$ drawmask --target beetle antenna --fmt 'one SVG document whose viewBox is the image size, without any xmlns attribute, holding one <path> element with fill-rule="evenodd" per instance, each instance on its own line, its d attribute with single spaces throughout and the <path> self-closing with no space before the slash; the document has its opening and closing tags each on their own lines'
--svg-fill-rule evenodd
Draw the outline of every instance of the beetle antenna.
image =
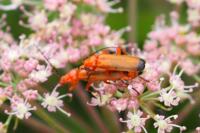
<svg viewBox="0 0 200 133">
<path fill-rule="evenodd" d="M 61 73 L 60 75 L 59 73 L 55 66 L 50 63 L 48 59 L 43 53 L 42 51 L 39 47 L 35 46 L 40 53 L 43 57 L 47 64 L 51 66 L 53 70 L 58 77 L 61 77 Z"/>
<path fill-rule="evenodd" d="M 99 49 L 96 51 L 90 54 L 90 56 L 91 56 L 99 52 L 100 51 L 107 49 L 114 48 L 118 48 L 116 47 L 106 47 Z"/>
<path fill-rule="evenodd" d="M 99 52 L 100 51 L 111 48 L 118 48 L 116 47 L 106 47 L 99 49 L 94 52 L 93 52 L 89 55 L 86 57 L 80 60 L 82 61 L 90 56 L 92 56 Z"/>
<path fill-rule="evenodd" d="M 90 54 L 90 56 L 92 56 L 100 51 L 107 49 L 113 48 L 118 49 L 116 48 L 121 48 L 120 44 L 119 46 L 113 47 L 115 46 L 111 47 L 106 47 L 99 49 L 96 51 Z M 126 50 L 122 50 L 122 53 L 125 54 L 126 54 Z M 125 49 L 129 47 L 130 46 L 125 46 L 122 48 L 126 48 Z"/>
</svg>

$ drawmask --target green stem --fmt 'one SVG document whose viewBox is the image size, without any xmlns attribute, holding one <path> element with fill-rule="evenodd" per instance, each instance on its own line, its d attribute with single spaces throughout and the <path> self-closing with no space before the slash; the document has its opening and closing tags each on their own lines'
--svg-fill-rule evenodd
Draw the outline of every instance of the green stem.
<svg viewBox="0 0 200 133">
<path fill-rule="evenodd" d="M 148 106 L 144 103 L 140 103 L 140 107 L 152 118 L 154 118 L 155 115 L 154 112 L 151 111 Z"/>
<path fill-rule="evenodd" d="M 120 98 L 124 95 L 119 91 L 117 91 L 115 94 L 116 97 Z"/>
<path fill-rule="evenodd" d="M 127 131 L 127 133 L 136 133 L 132 130 L 128 130 L 130 131 Z"/>
<path fill-rule="evenodd" d="M 1 82 L 0 81 L 0 86 L 7 87 L 8 85 L 8 84 Z"/>
<path fill-rule="evenodd" d="M 17 118 L 15 119 L 14 128 L 13 126 L 14 132 L 16 130 L 19 124 L 19 119 Z"/>
<path fill-rule="evenodd" d="M 137 40 L 137 27 L 136 29 L 138 20 L 137 17 L 138 15 L 137 10 L 138 12 L 137 7 L 138 7 L 137 5 L 138 1 L 136 0 L 129 0 L 128 3 L 129 3 L 128 6 L 129 24 L 131 27 L 131 31 L 129 33 L 129 41 L 133 43 L 135 43 Z"/>
<path fill-rule="evenodd" d="M 153 102 L 154 105 L 162 109 L 163 110 L 167 111 L 171 111 L 172 108 L 167 108 L 159 103 L 155 102 Z"/>
<path fill-rule="evenodd" d="M 96 111 L 93 107 L 87 105 L 86 102 L 89 101 L 89 98 L 87 94 L 83 91 L 84 89 L 81 84 L 78 84 L 77 89 L 77 97 L 81 98 L 80 99 L 81 105 L 82 103 L 84 107 L 85 106 L 86 111 L 88 112 L 91 118 L 94 122 L 96 125 L 97 123 L 98 128 L 100 129 L 99 132 L 108 133 L 109 133 L 109 130 L 107 129 L 107 125 L 104 124 L 104 123 Z"/>
<path fill-rule="evenodd" d="M 159 101 L 159 99 L 157 98 L 143 98 L 140 100 L 145 101 L 154 101 L 152 100 L 156 101 Z"/>
<path fill-rule="evenodd" d="M 24 0 L 23 3 L 29 5 L 37 5 L 42 4 L 42 2 L 38 0 L 25 0 L 27 1 Z"/>
<path fill-rule="evenodd" d="M 161 92 L 159 91 L 155 91 L 157 92 L 153 92 L 149 94 L 148 94 L 145 96 L 141 97 L 141 100 L 143 100 L 154 96 L 159 94 Z"/>
<path fill-rule="evenodd" d="M 139 96 L 140 98 L 145 96 L 153 92 L 148 90 Z"/>
<path fill-rule="evenodd" d="M 53 128 L 57 130 L 57 133 L 69 133 L 69 131 L 64 128 L 60 125 L 58 121 L 53 118 L 48 115 L 50 114 L 47 114 L 43 109 L 39 109 L 35 112 L 36 114 L 36 115 L 46 121 L 48 125 L 49 125 Z"/>
<path fill-rule="evenodd" d="M 4 125 L 6 126 L 10 126 L 9 125 L 11 121 L 13 116 L 11 115 L 10 114 L 6 121 Z"/>
<path fill-rule="evenodd" d="M 141 97 L 141 100 L 149 98 L 154 96 L 160 94 L 161 90 L 158 90 L 158 91 L 150 93 L 146 95 Z M 164 89 L 166 89 L 166 91 L 170 90 L 171 86 L 168 87 Z"/>
<path fill-rule="evenodd" d="M 193 78 L 198 82 L 200 82 L 200 77 L 197 75 L 193 75 Z"/>
</svg>

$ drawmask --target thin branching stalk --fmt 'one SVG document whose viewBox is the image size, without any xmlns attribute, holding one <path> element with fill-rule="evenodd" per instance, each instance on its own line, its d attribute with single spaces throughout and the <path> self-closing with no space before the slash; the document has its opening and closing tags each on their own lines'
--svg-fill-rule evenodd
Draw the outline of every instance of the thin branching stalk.
<svg viewBox="0 0 200 133">
<path fill-rule="evenodd" d="M 24 124 L 29 126 L 30 127 L 34 129 L 36 129 L 36 131 L 41 132 L 51 133 L 55 133 L 55 131 L 51 128 L 40 121 L 38 121 L 38 120 L 34 118 L 30 118 L 30 119 L 23 121 Z"/>
<path fill-rule="evenodd" d="M 93 107 L 87 105 L 87 101 L 89 101 L 89 99 L 85 93 L 83 91 L 84 89 L 81 84 L 79 84 L 77 90 L 77 97 L 78 97 L 82 100 L 80 100 L 85 107 L 85 108 L 93 120 L 98 126 L 100 130 L 100 132 L 107 133 L 109 133 L 109 131 L 105 125 L 102 120 L 97 113 Z"/>
<path fill-rule="evenodd" d="M 133 43 L 136 42 L 137 34 L 137 30 L 136 32 L 137 28 L 136 29 L 137 25 L 137 0 L 129 0 L 128 3 L 129 16 L 128 14 L 129 18 L 128 16 L 129 20 L 128 18 L 129 24 L 130 28 L 131 26 L 131 31 L 129 33 L 129 41 Z"/>
<path fill-rule="evenodd" d="M 48 112 L 46 112 L 38 106 L 37 107 L 37 111 L 35 113 L 36 115 L 44 120 L 45 120 L 45 121 L 47 124 L 55 129 L 57 129 L 55 130 L 59 133 L 71 133 L 69 131 L 62 126 L 61 125 L 57 120 L 53 118 L 48 114 L 46 113 Z"/>
</svg>

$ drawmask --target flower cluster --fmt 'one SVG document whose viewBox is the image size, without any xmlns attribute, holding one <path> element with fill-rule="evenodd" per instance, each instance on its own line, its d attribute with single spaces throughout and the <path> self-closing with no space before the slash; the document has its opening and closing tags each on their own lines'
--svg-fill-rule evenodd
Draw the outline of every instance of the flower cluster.
<svg viewBox="0 0 200 133">
<path fill-rule="evenodd" d="M 183 3 L 185 2 L 188 7 L 187 11 L 188 19 L 189 24 L 193 27 L 199 27 L 200 25 L 200 16 L 199 18 L 200 14 L 200 1 L 196 0 L 167 0 L 170 2 L 177 5 L 178 6 L 179 6 Z"/>
<path fill-rule="evenodd" d="M 22 0 L 11 0 L 9 5 L 0 4 L 0 9 L 5 11 L 18 9 L 22 14 L 19 21 L 20 25 L 31 30 L 31 34 L 27 35 L 21 34 L 17 40 L 13 38 L 9 27 L 6 23 L 6 15 L 1 16 L 0 31 L 0 71 L 1 69 L 0 78 L 0 105 L 3 106 L 10 107 L 4 110 L 5 114 L 9 115 L 8 120 L 0 125 L 0 132 L 6 131 L 11 119 L 15 116 L 20 119 L 27 119 L 31 116 L 31 112 L 36 111 L 40 103 L 41 107 L 45 108 L 50 112 L 54 112 L 58 110 L 68 116 L 71 114 L 60 108 L 64 106 L 62 99 L 67 96 L 71 96 L 72 94 L 60 95 L 57 89 L 59 85 L 56 86 L 50 94 L 49 89 L 43 88 L 40 84 L 48 82 L 49 77 L 54 74 L 54 69 L 58 69 L 65 68 L 68 64 L 76 63 L 94 51 L 99 47 L 106 46 L 113 46 L 124 41 L 121 38 L 122 34 L 130 28 L 125 28 L 118 31 L 113 31 L 109 26 L 104 23 L 105 18 L 104 13 L 113 13 L 122 12 L 121 8 L 115 9 L 111 7 L 120 1 L 111 2 L 104 0 L 92 1 L 94 0 L 86 0 L 82 1 L 76 0 L 46 0 L 42 1 Z M 89 12 L 84 8 L 89 9 L 94 12 Z"/>
<path fill-rule="evenodd" d="M 87 101 L 89 106 L 108 106 L 112 111 L 127 112 L 127 118 L 120 117 L 119 121 L 127 124 L 128 130 L 134 130 L 134 132 L 149 132 L 144 126 L 148 119 L 154 119 L 154 127 L 158 129 L 158 133 L 171 132 L 174 127 L 180 128 L 180 131 L 186 130 L 186 127 L 173 124 L 173 120 L 177 119 L 178 115 L 174 115 L 166 117 L 154 111 L 152 107 L 168 110 L 179 105 L 182 100 L 189 99 L 191 103 L 195 102 L 189 93 L 193 92 L 193 88 L 199 87 L 197 82 L 192 85 L 187 85 L 182 77 L 184 74 L 199 82 L 200 77 L 198 76 L 200 69 L 199 57 L 200 55 L 200 37 L 196 29 L 200 24 L 200 4 L 198 0 L 167 0 L 178 5 L 186 1 L 188 8 L 188 24 L 179 24 L 179 13 L 174 11 L 170 15 L 170 24 L 166 24 L 164 16 L 158 17 L 152 31 L 148 34 L 148 38 L 145 42 L 144 49 L 140 50 L 135 44 L 126 44 L 122 37 L 123 33 L 130 30 L 128 26 L 117 31 L 112 30 L 109 25 L 105 25 L 105 13 L 118 13 L 124 11 L 120 8 L 113 8 L 120 0 L 111 1 L 107 0 L 46 0 L 42 1 L 22 0 L 11 0 L 10 4 L 6 5 L 0 5 L 0 10 L 14 10 L 18 9 L 22 14 L 18 24 L 31 30 L 29 35 L 22 34 L 17 40 L 13 38 L 9 27 L 5 24 L 6 18 L 5 14 L 1 18 L 0 29 L 0 108 L 5 106 L 4 113 L 9 116 L 5 123 L 0 123 L 0 132 L 6 132 L 8 126 L 13 117 L 20 119 L 28 119 L 34 111 L 41 107 L 45 108 L 50 112 L 60 111 L 69 117 L 71 115 L 63 109 L 64 104 L 62 98 L 73 95 L 69 94 L 60 95 L 58 91 L 59 84 L 49 93 L 49 89 L 42 87 L 41 83 L 48 83 L 49 77 L 53 75 L 55 69 L 62 69 L 68 67 L 76 63 L 98 49 L 104 47 L 116 47 L 120 44 L 122 47 L 126 47 L 131 51 L 131 55 L 138 56 L 146 61 L 146 66 L 144 72 L 134 79 L 126 80 L 111 81 L 108 83 L 102 82 L 97 85 L 93 85 L 91 101 Z"/>
<path fill-rule="evenodd" d="M 151 108 L 150 105 L 160 108 L 164 110 L 168 110 L 174 107 L 179 105 L 184 99 L 189 99 L 192 105 L 195 101 L 189 93 L 193 92 L 193 88 L 197 88 L 198 86 L 199 79 L 198 75 L 200 71 L 200 67 L 199 60 L 200 53 L 199 36 L 193 27 L 194 26 L 192 23 L 188 24 L 180 24 L 178 20 L 179 16 L 177 12 L 174 11 L 170 13 L 171 19 L 171 23 L 166 25 L 164 16 L 158 17 L 156 21 L 152 31 L 148 34 L 148 38 L 145 42 L 144 49 L 143 51 L 139 50 L 135 45 L 126 45 L 132 51 L 131 55 L 136 55 L 146 60 L 146 66 L 143 74 L 134 79 L 126 81 L 126 84 L 122 81 L 118 81 L 108 84 L 103 82 L 98 86 L 94 86 L 94 91 L 92 91 L 93 96 L 91 100 L 90 105 L 95 106 L 100 106 L 104 105 L 108 106 L 111 110 L 115 110 L 119 112 L 124 111 L 128 111 L 127 116 L 128 120 L 124 120 L 120 117 L 121 122 L 126 123 L 129 130 L 133 129 L 136 132 L 147 132 L 147 129 L 145 129 L 145 122 L 149 117 L 155 120 L 154 126 L 158 129 L 158 133 L 171 132 L 173 127 L 176 127 L 180 129 L 180 131 L 186 130 L 186 127 L 177 125 L 172 123 L 172 118 L 176 119 L 179 115 L 173 115 L 167 118 L 154 112 Z M 182 77 L 183 73 L 190 77 L 193 77 L 197 82 L 192 85 L 185 85 L 185 82 Z M 145 115 L 140 110 L 141 108 Z"/>
</svg>

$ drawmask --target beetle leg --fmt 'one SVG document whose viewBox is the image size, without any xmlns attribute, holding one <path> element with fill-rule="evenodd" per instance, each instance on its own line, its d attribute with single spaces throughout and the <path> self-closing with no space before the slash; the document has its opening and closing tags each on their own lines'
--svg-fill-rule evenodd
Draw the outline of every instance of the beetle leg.
<svg viewBox="0 0 200 133">
<path fill-rule="evenodd" d="M 91 76 L 93 71 L 88 71 L 88 75 L 87 79 L 89 82 L 89 80 Z"/>
<path fill-rule="evenodd" d="M 93 82 L 89 81 L 88 82 L 86 86 L 86 89 L 88 92 L 91 85 Z"/>
<path fill-rule="evenodd" d="M 128 73 L 128 77 L 130 78 L 134 78 L 138 75 L 136 71 L 131 71 L 129 72 Z"/>
<path fill-rule="evenodd" d="M 135 88 L 132 88 L 138 95 L 139 93 Z M 123 80 L 123 83 L 128 86 L 129 84 Z"/>
<path fill-rule="evenodd" d="M 128 85 L 128 81 L 126 80 L 121 80 L 124 84 Z"/>
<path fill-rule="evenodd" d="M 125 84 L 126 86 L 130 85 L 125 81 L 127 80 L 121 80 L 123 84 Z"/>
<path fill-rule="evenodd" d="M 73 91 L 76 87 L 77 86 L 77 82 L 74 82 L 69 89 L 69 91 Z"/>
<path fill-rule="evenodd" d="M 93 71 L 94 73 L 94 71 L 87 67 L 80 67 L 80 69 L 85 70 L 86 70 L 88 75 L 87 80 L 89 80 L 92 73 Z"/>
<path fill-rule="evenodd" d="M 105 84 L 114 84 L 108 80 L 107 80 L 103 82 L 107 83 Z"/>
<path fill-rule="evenodd" d="M 122 53 L 125 55 L 127 55 L 127 53 L 125 49 L 122 49 Z"/>
<path fill-rule="evenodd" d="M 145 82 L 150 82 L 150 81 L 140 76 L 137 76 Z"/>
<path fill-rule="evenodd" d="M 116 55 L 121 55 L 122 50 L 120 49 L 122 48 L 118 47 L 116 49 Z"/>
<path fill-rule="evenodd" d="M 101 54 L 109 54 L 109 51 L 108 50 L 105 50 L 101 51 Z"/>
<path fill-rule="evenodd" d="M 130 85 L 124 80 L 120 80 L 127 86 Z M 136 95 L 140 95 L 140 94 L 135 88 L 131 88 L 138 94 Z"/>
<path fill-rule="evenodd" d="M 122 72 L 121 73 L 122 76 L 121 79 L 126 80 L 130 80 L 131 78 L 131 76 L 129 76 L 129 71 L 128 73 Z"/>
<path fill-rule="evenodd" d="M 123 53 L 125 56 L 127 54 L 125 50 L 118 46 L 116 49 L 116 55 L 121 55 Z"/>
</svg>

